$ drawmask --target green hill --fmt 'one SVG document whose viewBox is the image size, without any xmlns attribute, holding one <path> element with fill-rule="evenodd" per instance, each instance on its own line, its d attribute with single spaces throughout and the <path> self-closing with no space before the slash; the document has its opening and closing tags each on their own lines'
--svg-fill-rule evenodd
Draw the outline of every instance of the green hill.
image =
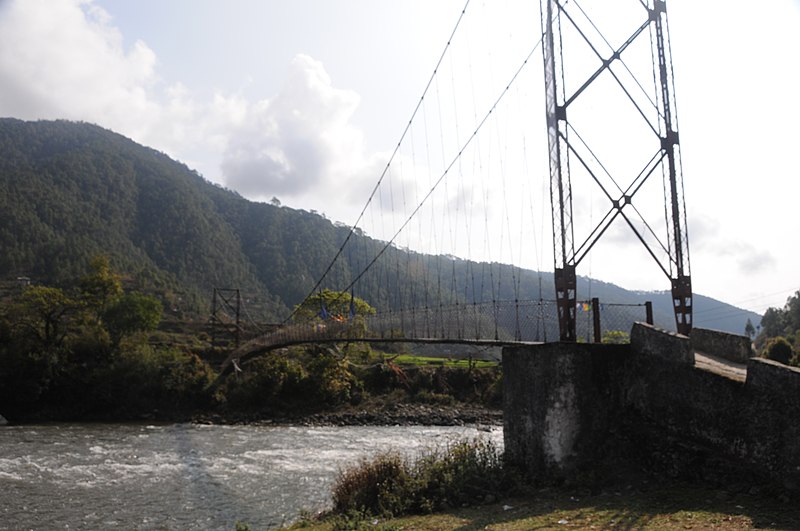
<svg viewBox="0 0 800 531">
<path fill-rule="evenodd" d="M 240 287 L 252 318 L 264 321 L 280 321 L 308 294 L 348 234 L 348 230 L 314 213 L 251 201 L 206 180 L 185 165 L 115 133 L 90 124 L 61 121 L 26 122 L 14 119 L 0 119 L 0 279 L 7 281 L 24 276 L 37 283 L 69 286 L 84 272 L 92 255 L 106 254 L 132 287 L 161 296 L 171 311 L 180 316 L 206 317 L 214 287 Z M 553 299 L 552 274 L 516 269 L 501 264 L 480 264 L 452 258 L 410 254 L 392 247 L 386 251 L 387 262 L 401 265 L 399 274 L 375 268 L 358 283 L 358 295 L 378 308 L 418 305 L 434 288 L 432 278 L 445 287 L 457 285 L 460 299 Z M 653 300 L 658 324 L 673 326 L 668 293 L 635 293 L 610 284 L 580 278 L 579 297 L 595 296 L 606 302 L 637 303 Z M 747 318 L 757 324 L 761 316 L 700 296 L 695 296 L 696 325 L 742 333 Z M 368 237 L 356 234 L 343 259 L 330 275 L 337 282 L 348 283 L 383 244 Z"/>
</svg>

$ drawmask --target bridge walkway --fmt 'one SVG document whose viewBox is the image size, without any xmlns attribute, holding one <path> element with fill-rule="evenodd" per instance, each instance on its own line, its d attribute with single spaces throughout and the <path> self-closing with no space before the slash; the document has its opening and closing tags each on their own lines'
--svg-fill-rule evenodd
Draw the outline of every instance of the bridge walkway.
<svg viewBox="0 0 800 531">
<path fill-rule="evenodd" d="M 745 382 L 747 373 L 747 364 L 737 363 L 718 356 L 711 355 L 700 351 L 695 351 L 694 354 L 695 361 L 694 366 L 699 369 L 711 372 L 739 382 Z"/>
</svg>

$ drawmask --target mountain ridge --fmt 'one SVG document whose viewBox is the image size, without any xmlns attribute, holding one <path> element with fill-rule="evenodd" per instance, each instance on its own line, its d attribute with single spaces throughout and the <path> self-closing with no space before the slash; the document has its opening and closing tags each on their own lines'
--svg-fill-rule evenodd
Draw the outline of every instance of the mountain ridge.
<svg viewBox="0 0 800 531">
<path fill-rule="evenodd" d="M 212 183 L 182 163 L 116 133 L 91 124 L 62 121 L 28 122 L 2 117 L 0 127 L 0 278 L 30 277 L 41 284 L 68 285 L 80 276 L 91 256 L 105 253 L 138 289 L 157 293 L 175 313 L 198 316 L 207 310 L 213 287 L 239 287 L 259 320 L 281 320 L 308 294 L 350 231 L 313 212 L 246 200 L 235 192 Z M 481 264 L 460 259 L 411 253 L 423 268 L 465 273 L 468 268 L 494 267 L 508 280 L 519 275 L 517 286 L 505 279 L 493 296 L 510 298 L 553 299 L 552 273 L 518 269 L 499 264 Z M 674 328 L 669 292 L 634 292 L 600 280 L 578 277 L 578 297 L 589 293 L 605 302 L 640 304 L 648 297 L 653 302 L 657 325 Z M 742 334 L 747 319 L 758 325 L 759 315 L 701 295 L 695 295 L 695 325 Z M 360 296 L 378 307 L 402 305 L 391 293 L 398 285 L 412 285 L 420 293 L 428 287 L 422 276 L 408 268 L 403 277 L 388 282 L 376 273 L 362 279 Z M 344 280 L 353 278 L 363 266 L 363 256 L 380 249 L 384 244 L 365 235 L 354 234 L 356 251 L 346 252 L 333 275 Z M 398 260 L 409 260 L 407 252 L 391 247 L 386 252 Z M 489 293 L 475 292 L 476 298 Z"/>
</svg>

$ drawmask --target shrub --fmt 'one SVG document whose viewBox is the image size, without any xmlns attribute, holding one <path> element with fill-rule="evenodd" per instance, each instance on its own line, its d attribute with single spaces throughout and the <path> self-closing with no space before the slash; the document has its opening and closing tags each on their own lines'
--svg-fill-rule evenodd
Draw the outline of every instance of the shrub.
<svg viewBox="0 0 800 531">
<path fill-rule="evenodd" d="M 789 364 L 793 354 L 792 346 L 784 337 L 776 337 L 769 340 L 764 347 L 762 353 L 762 357 L 784 364 Z"/>
<path fill-rule="evenodd" d="M 413 371 L 406 371 L 410 374 L 409 391 L 413 394 L 417 394 L 423 392 L 432 392 L 436 389 L 434 379 L 434 370 L 429 367 L 418 367 Z"/>
<path fill-rule="evenodd" d="M 494 444 L 486 440 L 477 439 L 472 441 L 462 441 L 447 447 L 442 451 L 433 451 L 424 456 L 415 464 L 414 473 L 418 490 L 415 494 L 415 509 L 422 512 L 432 512 L 447 506 L 455 506 L 481 504 L 486 498 L 495 499 L 499 493 L 507 487 L 501 456 Z"/>
<path fill-rule="evenodd" d="M 243 372 L 237 377 L 229 377 L 226 382 L 225 393 L 228 403 L 233 409 L 250 410 L 262 409 L 267 406 L 274 406 L 284 402 L 302 399 L 301 384 L 306 376 L 300 363 L 281 354 L 273 354 L 252 361 L 243 366 Z"/>
<path fill-rule="evenodd" d="M 359 402 L 364 385 L 349 371 L 349 362 L 343 357 L 339 357 L 332 351 L 328 349 L 320 349 L 307 367 L 308 375 L 307 382 L 309 393 L 316 396 L 322 404 L 334 405 L 345 402 Z"/>
<path fill-rule="evenodd" d="M 155 330 L 161 320 L 163 309 L 160 301 L 154 297 L 136 292 L 123 295 L 104 312 L 103 319 L 114 343 L 118 344 L 122 337 L 137 332 Z"/>
<path fill-rule="evenodd" d="M 490 368 L 458 367 L 438 367 L 433 374 L 433 390 L 438 393 L 450 394 L 459 401 L 487 403 L 499 376 L 501 374 L 499 369 L 495 367 Z"/>
<path fill-rule="evenodd" d="M 478 439 L 455 443 L 441 450 L 429 450 L 414 463 L 410 463 L 396 453 L 379 454 L 371 460 L 362 460 L 358 465 L 339 473 L 333 488 L 333 501 L 334 511 L 341 514 L 357 512 L 379 516 L 395 516 L 407 513 L 427 513 L 449 506 L 473 505 L 496 499 L 501 494 L 511 489 L 515 484 L 503 467 L 501 455 L 490 441 Z"/>
<path fill-rule="evenodd" d="M 603 333 L 602 337 L 601 342 L 605 344 L 625 344 L 630 343 L 630 334 L 624 331 L 614 330 L 608 330 Z"/>
<path fill-rule="evenodd" d="M 364 459 L 356 466 L 339 472 L 334 485 L 332 494 L 334 511 L 343 514 L 357 512 L 364 512 L 375 515 L 388 516 L 401 514 L 409 510 L 410 493 L 412 480 L 408 463 L 398 453 L 382 453 L 369 460 Z"/>
<path fill-rule="evenodd" d="M 170 348 L 160 348 L 141 343 L 123 342 L 122 348 L 110 365 L 98 368 L 93 375 L 94 406 L 99 413 L 130 417 L 158 411 L 183 411 L 199 406 L 205 397 L 205 389 L 214 379 L 214 371 L 194 354 Z"/>
<path fill-rule="evenodd" d="M 374 365 L 363 372 L 363 380 L 365 388 L 372 393 L 386 393 L 396 389 L 405 388 L 409 387 L 409 381 L 405 371 L 396 364 L 390 361 L 385 361 Z"/>
</svg>

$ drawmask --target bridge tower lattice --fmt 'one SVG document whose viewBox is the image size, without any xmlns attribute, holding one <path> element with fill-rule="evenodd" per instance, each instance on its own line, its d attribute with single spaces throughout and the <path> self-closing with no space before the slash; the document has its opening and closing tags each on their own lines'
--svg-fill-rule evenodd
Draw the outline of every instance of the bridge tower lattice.
<svg viewBox="0 0 800 531">
<path fill-rule="evenodd" d="M 561 341 L 576 341 L 576 268 L 617 217 L 623 219 L 671 282 L 673 305 L 678 333 L 689 334 L 692 326 L 692 294 L 684 196 L 666 4 L 664 0 L 629 0 L 625 9 L 638 9 L 641 13 L 633 15 L 636 24 L 618 46 L 612 45 L 576 0 L 540 0 L 543 38 L 543 50 L 554 250 L 555 258 L 555 285 Z M 571 109 L 578 100 L 591 96 L 587 90 L 603 76 L 619 88 L 653 135 L 651 148 L 654 153 L 628 186 L 618 184 L 619 176 L 612 175 L 600 161 L 598 153 L 590 148 L 571 123 Z M 593 224 L 585 239 L 576 240 L 573 222 L 573 185 L 570 169 L 570 162 L 598 185 L 610 203 L 609 210 L 599 223 Z M 666 237 L 657 233 L 633 204 L 633 199 L 648 179 L 657 172 L 662 174 Z M 624 55 L 648 35 L 654 87 L 649 94 L 625 62 Z M 580 42 L 596 64 L 567 92 L 564 71 L 571 72 L 568 64 L 576 48 L 567 42 L 568 38 Z M 636 224 L 631 213 L 641 218 L 641 228 Z M 603 3 L 602 10 L 614 10 Z M 614 11 L 614 17 L 620 17 L 622 11 Z"/>
</svg>

